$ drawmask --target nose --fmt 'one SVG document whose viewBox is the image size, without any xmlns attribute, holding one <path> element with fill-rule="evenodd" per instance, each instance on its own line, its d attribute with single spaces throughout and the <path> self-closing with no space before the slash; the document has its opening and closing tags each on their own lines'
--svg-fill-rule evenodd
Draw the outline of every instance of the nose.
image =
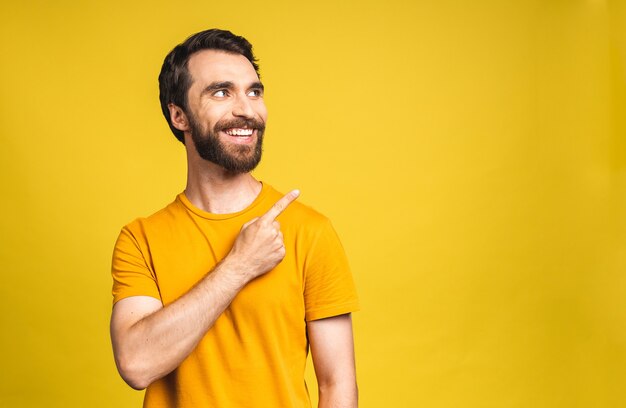
<svg viewBox="0 0 626 408">
<path fill-rule="evenodd" d="M 254 118 L 254 110 L 252 104 L 247 95 L 243 95 L 238 97 L 234 104 L 232 112 L 234 116 L 239 117 L 250 118 Z"/>
</svg>

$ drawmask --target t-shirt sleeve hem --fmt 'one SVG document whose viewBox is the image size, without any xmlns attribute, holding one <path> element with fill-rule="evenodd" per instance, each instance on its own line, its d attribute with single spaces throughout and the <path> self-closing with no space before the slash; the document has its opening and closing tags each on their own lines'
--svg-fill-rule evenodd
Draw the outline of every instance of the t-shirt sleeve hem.
<svg viewBox="0 0 626 408">
<path fill-rule="evenodd" d="M 320 308 L 315 309 L 305 312 L 305 320 L 310 321 L 317 320 L 349 313 L 359 311 L 359 305 L 358 301 L 352 301 L 343 304 Z"/>
<path fill-rule="evenodd" d="M 113 297 L 113 305 L 114 305 L 121 300 L 126 298 L 138 296 L 146 296 L 151 297 L 156 299 L 160 302 L 162 302 L 162 300 L 158 294 L 139 293 L 139 292 L 135 293 L 129 291 L 122 294 L 119 294 Z"/>
</svg>

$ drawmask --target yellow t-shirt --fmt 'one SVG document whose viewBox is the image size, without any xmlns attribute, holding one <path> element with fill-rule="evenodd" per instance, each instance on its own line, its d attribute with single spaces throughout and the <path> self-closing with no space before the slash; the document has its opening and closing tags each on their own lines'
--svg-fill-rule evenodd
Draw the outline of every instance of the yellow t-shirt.
<svg viewBox="0 0 626 408">
<path fill-rule="evenodd" d="M 173 372 L 148 386 L 143 407 L 222 407 L 311 407 L 304 376 L 308 345 L 305 322 L 338 315 L 358 310 L 358 302 L 352 277 L 342 246 L 328 219 L 296 200 L 278 217 L 284 237 L 286 256 L 277 267 L 244 287 L 191 354 Z M 184 294 L 226 256 L 244 223 L 265 213 L 283 195 L 264 183 L 262 191 L 252 204 L 241 212 L 230 214 L 212 214 L 196 208 L 182 193 L 167 207 L 147 218 L 138 219 L 123 228 L 115 246 L 112 265 L 114 303 L 129 296 L 151 296 L 160 300 L 166 306 Z"/>
</svg>

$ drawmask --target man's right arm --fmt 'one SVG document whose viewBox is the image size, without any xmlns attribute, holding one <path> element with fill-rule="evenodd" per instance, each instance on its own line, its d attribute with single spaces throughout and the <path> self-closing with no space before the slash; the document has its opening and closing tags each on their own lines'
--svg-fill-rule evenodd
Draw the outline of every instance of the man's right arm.
<svg viewBox="0 0 626 408">
<path fill-rule="evenodd" d="M 292 191 L 279 200 L 266 214 L 245 224 L 228 255 L 209 273 L 184 295 L 165 307 L 155 298 L 144 296 L 135 296 L 119 300 L 113 308 L 111 320 L 111 335 L 116 364 L 123 379 L 133 388 L 142 389 L 171 372 L 189 355 L 242 288 L 253 279 L 272 270 L 286 256 L 279 224 L 275 219 L 298 195 L 298 191 Z"/>
</svg>

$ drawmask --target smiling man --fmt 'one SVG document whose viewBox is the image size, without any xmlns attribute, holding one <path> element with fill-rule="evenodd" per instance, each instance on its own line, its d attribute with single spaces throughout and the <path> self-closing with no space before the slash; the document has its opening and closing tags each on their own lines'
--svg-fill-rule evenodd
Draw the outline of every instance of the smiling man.
<svg viewBox="0 0 626 408">
<path fill-rule="evenodd" d="M 267 113 L 263 98 L 264 89 L 250 42 L 224 30 L 207 30 L 194 35 L 168 53 L 159 76 L 161 109 L 174 135 L 184 144 L 187 153 L 188 173 L 186 188 L 171 204 L 149 217 L 137 219 L 123 228 L 114 248 L 112 269 L 114 303 L 111 320 L 111 335 L 116 364 L 123 379 L 135 389 L 147 388 L 143 407 L 311 407 L 304 377 L 306 357 L 310 348 L 318 382 L 320 407 L 357 407 L 357 399 L 351 313 L 359 308 L 353 282 L 342 246 L 328 219 L 296 200 L 299 194 L 297 189 L 284 195 L 249 174 L 260 161 Z"/>
</svg>

